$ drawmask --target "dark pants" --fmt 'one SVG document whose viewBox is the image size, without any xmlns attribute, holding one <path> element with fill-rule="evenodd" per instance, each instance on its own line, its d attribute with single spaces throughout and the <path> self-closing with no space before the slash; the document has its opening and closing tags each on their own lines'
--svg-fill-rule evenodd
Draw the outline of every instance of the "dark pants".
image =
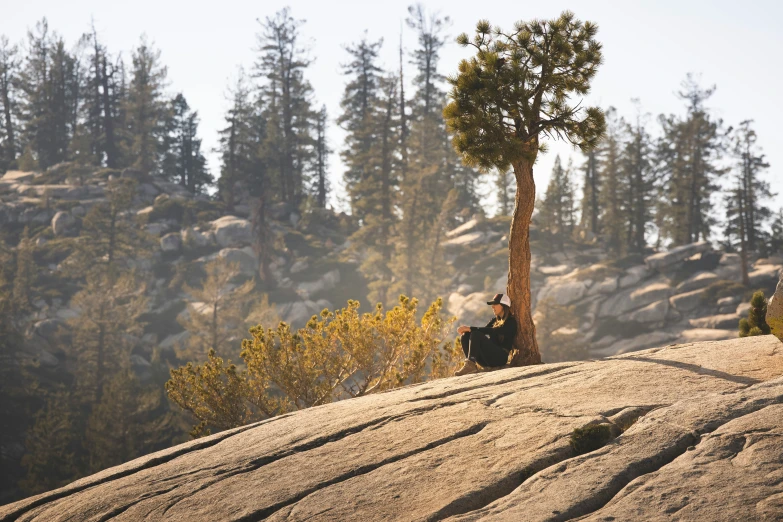
<svg viewBox="0 0 783 522">
<path fill-rule="evenodd" d="M 508 352 L 496 344 L 484 334 L 477 332 L 468 332 L 461 335 L 461 340 L 462 348 L 466 358 L 473 360 L 483 367 L 496 367 L 506 365 L 508 358 Z"/>
</svg>

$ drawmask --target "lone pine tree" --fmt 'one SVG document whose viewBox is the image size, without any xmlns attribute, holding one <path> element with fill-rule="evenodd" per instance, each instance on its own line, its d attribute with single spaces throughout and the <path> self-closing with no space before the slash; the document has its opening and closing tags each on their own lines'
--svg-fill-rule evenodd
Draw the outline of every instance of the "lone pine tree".
<svg viewBox="0 0 783 522">
<path fill-rule="evenodd" d="M 459 45 L 475 47 L 476 55 L 459 63 L 459 73 L 449 79 L 451 101 L 443 112 L 449 126 L 455 133 L 453 144 L 466 164 L 484 169 L 513 167 L 517 183 L 515 206 L 509 237 L 509 264 L 508 293 L 512 302 L 512 311 L 520 323 L 514 346 L 517 351 L 512 361 L 514 365 L 539 364 L 541 360 L 531 316 L 529 227 L 535 202 L 533 167 L 537 154 L 546 148 L 539 140 L 540 135 L 563 138 L 587 151 L 594 147 L 605 132 L 604 113 L 597 107 L 586 108 L 584 117 L 580 118 L 580 104 L 570 105 L 571 94 L 584 95 L 589 92 L 590 82 L 602 60 L 601 45 L 595 38 L 597 26 L 590 22 L 580 22 L 567 10 L 558 18 L 546 21 L 517 22 L 513 32 L 507 33 L 483 20 L 478 23 L 473 41 L 464 33 L 457 38 Z"/>
<path fill-rule="evenodd" d="M 742 337 L 762 335 L 767 335 L 772 332 L 766 321 L 767 307 L 767 301 L 763 291 L 758 291 L 754 293 L 750 302 L 751 307 L 748 313 L 748 319 L 742 318 L 739 323 L 739 336 Z"/>
</svg>

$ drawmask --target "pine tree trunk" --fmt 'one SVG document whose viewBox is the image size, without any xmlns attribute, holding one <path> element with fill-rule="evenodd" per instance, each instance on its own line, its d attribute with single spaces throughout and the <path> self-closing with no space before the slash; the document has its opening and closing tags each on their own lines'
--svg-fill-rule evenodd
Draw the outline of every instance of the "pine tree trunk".
<svg viewBox="0 0 783 522">
<path fill-rule="evenodd" d="M 113 110 L 109 92 L 110 87 L 109 82 L 110 77 L 107 73 L 107 60 L 105 55 L 103 55 L 101 80 L 102 88 L 102 97 L 104 124 L 105 140 L 104 149 L 106 153 L 106 163 L 108 168 L 116 168 L 119 166 L 118 149 L 116 141 L 114 126 L 114 121 L 115 115 Z M 111 72 L 113 77 L 114 71 Z"/>
<path fill-rule="evenodd" d="M 7 161 L 11 162 L 16 159 L 16 140 L 14 132 L 14 128 L 11 111 L 11 82 L 10 73 L 7 68 L 0 80 L 0 100 L 2 101 L 4 112 L 4 124 L 6 135 L 6 148 L 5 152 Z"/>
<path fill-rule="evenodd" d="M 744 213 L 743 196 L 744 198 L 741 187 L 738 191 L 739 216 L 741 253 L 741 258 L 742 280 L 744 285 L 750 286 L 748 270 L 748 257 L 747 253 L 748 249 L 748 245 L 746 240 L 747 234 Z"/>
<path fill-rule="evenodd" d="M 514 367 L 541 363 L 541 358 L 537 343 L 535 326 L 532 320 L 530 281 L 531 254 L 529 240 L 529 229 L 535 202 L 535 184 L 533 176 L 532 161 L 523 159 L 513 165 L 517 185 L 514 209 L 509 236 L 509 267 L 507 292 L 511 300 L 511 309 L 513 316 L 517 319 L 518 327 L 514 345 L 517 352 L 511 363 Z"/>
<path fill-rule="evenodd" d="M 266 187 L 261 186 L 261 194 L 255 200 L 255 204 L 252 210 L 252 227 L 254 239 L 253 243 L 253 247 L 259 261 L 259 276 L 262 282 L 266 287 L 273 283 L 269 267 L 269 245 L 268 228 L 266 220 L 266 204 L 264 192 Z"/>
<path fill-rule="evenodd" d="M 591 230 L 596 236 L 598 233 L 598 215 L 599 211 L 598 204 L 598 192 L 595 155 L 595 151 L 591 149 L 588 159 L 588 168 L 590 173 L 591 209 Z"/>
</svg>

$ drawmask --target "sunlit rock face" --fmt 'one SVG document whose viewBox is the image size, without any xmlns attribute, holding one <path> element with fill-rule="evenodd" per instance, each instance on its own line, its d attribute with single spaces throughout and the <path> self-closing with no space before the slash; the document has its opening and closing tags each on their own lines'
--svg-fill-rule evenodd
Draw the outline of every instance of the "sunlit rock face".
<svg viewBox="0 0 783 522">
<path fill-rule="evenodd" d="M 770 299 L 767 310 L 767 315 L 766 320 L 771 329 L 773 335 L 774 335 L 783 342 L 783 275 L 781 279 L 772 298 Z"/>
<path fill-rule="evenodd" d="M 780 513 L 783 482 L 779 480 L 783 450 L 783 351 L 773 335 L 654 348 L 601 360 L 539 365 L 443 379 L 384 393 L 312 408 L 176 446 L 79 480 L 65 487 L 0 508 L 0 521 L 115 520 L 330 520 L 498 520 L 653 520 L 668 512 L 683 520 L 774 520 Z M 575 429 L 598 424 L 607 436 L 591 450 L 577 454 L 571 443 Z"/>
</svg>

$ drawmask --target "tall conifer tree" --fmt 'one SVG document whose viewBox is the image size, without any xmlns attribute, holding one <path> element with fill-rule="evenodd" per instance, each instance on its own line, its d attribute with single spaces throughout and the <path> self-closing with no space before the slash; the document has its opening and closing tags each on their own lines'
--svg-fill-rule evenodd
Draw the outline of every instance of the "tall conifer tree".
<svg viewBox="0 0 783 522">
<path fill-rule="evenodd" d="M 146 38 L 142 38 L 132 55 L 132 66 L 127 96 L 124 109 L 127 120 L 127 129 L 129 142 L 128 161 L 132 166 L 147 174 L 159 174 L 167 114 L 167 105 L 163 95 L 167 72 L 166 67 L 161 64 L 160 51 L 153 48 Z"/>
</svg>

